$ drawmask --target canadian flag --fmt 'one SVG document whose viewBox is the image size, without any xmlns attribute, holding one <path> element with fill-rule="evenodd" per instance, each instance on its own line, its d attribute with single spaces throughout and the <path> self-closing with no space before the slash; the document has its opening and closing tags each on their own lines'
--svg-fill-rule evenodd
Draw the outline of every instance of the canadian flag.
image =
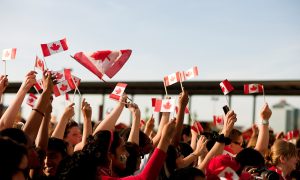
<svg viewBox="0 0 300 180">
<path fill-rule="evenodd" d="M 39 80 L 38 79 L 34 85 L 35 90 L 36 88 L 36 91 L 39 91 L 43 89 L 43 86 L 42 79 Z"/>
<path fill-rule="evenodd" d="M 27 99 L 26 105 L 27 104 L 32 107 L 34 107 L 35 103 L 37 99 L 37 97 L 32 93 L 30 93 Z"/>
<path fill-rule="evenodd" d="M 126 63 L 130 56 L 132 52 L 132 50 L 128 49 L 124 49 L 126 50 L 114 51 L 108 50 L 92 52 L 92 53 L 79 52 L 75 54 L 73 58 L 101 79 L 102 79 L 103 75 L 104 74 L 105 74 L 110 78 L 112 78 L 123 66 Z"/>
<path fill-rule="evenodd" d="M 164 80 L 165 86 L 168 86 L 173 84 L 177 82 L 180 82 L 181 78 L 180 80 L 181 75 L 180 77 L 180 72 L 175 72 L 177 73 L 173 73 L 169 75 L 164 77 Z"/>
<path fill-rule="evenodd" d="M 43 72 L 44 72 L 45 68 L 44 61 L 37 56 L 36 55 L 35 63 L 35 67 L 39 69 Z"/>
<path fill-rule="evenodd" d="M 198 68 L 199 67 L 195 66 L 194 67 L 182 72 L 183 81 L 184 80 L 188 80 L 193 78 L 197 76 L 198 76 Z"/>
<path fill-rule="evenodd" d="M 185 114 L 189 114 L 189 110 L 187 106 L 186 105 L 184 112 Z M 178 113 L 179 109 L 177 105 L 175 108 L 175 112 Z"/>
<path fill-rule="evenodd" d="M 262 93 L 263 91 L 263 85 L 259 84 L 244 84 L 244 94 L 258 93 Z"/>
<path fill-rule="evenodd" d="M 290 140 L 296 138 L 300 137 L 299 136 L 299 130 L 295 130 L 291 131 L 287 132 L 287 133 L 285 137 L 285 139 Z"/>
<path fill-rule="evenodd" d="M 110 95 L 109 98 L 113 99 L 114 100 L 120 101 L 121 98 L 126 88 L 127 84 L 123 83 L 117 83 L 117 84 L 113 91 Z"/>
<path fill-rule="evenodd" d="M 160 100 L 162 99 L 156 99 L 155 108 L 154 107 L 154 112 L 173 112 L 175 109 L 175 99 L 166 99 Z"/>
<path fill-rule="evenodd" d="M 53 87 L 53 91 L 56 98 L 57 97 L 63 94 L 65 94 L 70 91 L 72 90 L 72 89 L 69 84 L 67 80 L 65 80 L 57 84 Z"/>
<path fill-rule="evenodd" d="M 224 124 L 224 120 L 222 115 L 216 116 L 218 115 L 214 115 L 213 118 L 214 124 L 217 125 L 222 126 Z"/>
<path fill-rule="evenodd" d="M 2 60 L 8 60 L 15 59 L 16 55 L 16 52 L 17 48 L 11 48 L 9 49 L 4 49 L 2 53 Z"/>
<path fill-rule="evenodd" d="M 64 39 L 57 41 L 52 42 L 45 44 L 41 44 L 41 46 L 44 57 L 50 56 L 50 55 L 58 53 L 64 51 L 68 50 L 68 47 L 67 42 L 65 37 Z"/>
<path fill-rule="evenodd" d="M 233 87 L 227 79 L 226 79 L 220 83 L 220 85 L 221 89 L 224 94 L 225 95 L 226 95 L 235 89 Z"/>
<path fill-rule="evenodd" d="M 222 180 L 236 180 L 240 179 L 236 172 L 231 168 L 230 167 L 226 167 L 225 169 L 218 174 L 218 177 Z"/>
<path fill-rule="evenodd" d="M 199 134 L 204 131 L 204 130 L 200 122 L 199 121 L 195 121 L 192 127 L 191 128 L 192 130 Z"/>
<path fill-rule="evenodd" d="M 58 83 L 62 82 L 66 80 L 67 80 L 71 88 L 74 89 L 80 85 L 80 83 L 81 79 L 77 77 L 72 75 L 71 73 L 71 69 L 69 69 L 65 68 L 64 70 L 60 71 L 53 71 L 51 72 L 55 77 Z M 76 83 L 76 87 L 75 85 Z"/>
<path fill-rule="evenodd" d="M 152 107 L 155 107 L 156 99 L 157 98 L 151 98 Z"/>
</svg>

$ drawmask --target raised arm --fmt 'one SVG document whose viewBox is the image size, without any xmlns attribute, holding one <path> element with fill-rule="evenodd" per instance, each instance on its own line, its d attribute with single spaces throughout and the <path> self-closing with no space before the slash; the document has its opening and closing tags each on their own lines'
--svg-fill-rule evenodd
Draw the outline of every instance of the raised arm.
<svg viewBox="0 0 300 180">
<path fill-rule="evenodd" d="M 53 88 L 53 84 L 51 74 L 50 72 L 45 72 L 43 76 L 43 91 L 41 95 L 38 100 L 37 104 L 36 105 L 32 110 L 25 124 L 25 125 L 23 130 L 34 142 L 37 135 L 41 122 L 45 115 L 47 107 L 49 106 L 51 100 L 51 96 Z"/>
<path fill-rule="evenodd" d="M 2 96 L 8 85 L 8 81 L 7 76 L 3 75 L 1 75 L 0 78 L 0 102 L 2 102 Z"/>
<path fill-rule="evenodd" d="M 82 148 L 86 145 L 88 136 L 91 135 L 92 135 L 92 126 L 91 121 L 92 113 L 92 109 L 89 103 L 85 101 L 85 98 L 84 98 L 81 105 L 81 109 L 84 121 L 83 122 L 83 128 L 82 141 L 74 146 L 74 151 L 82 150 Z"/>
<path fill-rule="evenodd" d="M 168 124 L 170 115 L 170 112 L 163 112 L 162 115 L 160 123 L 158 129 L 157 133 L 152 140 L 153 142 L 153 146 L 155 147 L 157 146 L 159 142 L 161 137 L 162 131 L 165 125 Z"/>
<path fill-rule="evenodd" d="M 212 148 L 207 154 L 204 159 L 198 166 L 198 168 L 204 172 L 205 172 L 205 169 L 209 161 L 215 156 L 221 154 L 225 146 L 225 142 L 216 142 Z M 230 133 L 233 128 L 234 124 L 237 120 L 236 118 L 236 114 L 231 109 L 226 115 L 224 120 L 224 124 L 223 128 L 221 132 L 221 135 L 224 135 L 224 137 L 228 137 Z"/>
<path fill-rule="evenodd" d="M 151 137 L 151 133 L 153 130 L 154 126 L 154 122 L 153 113 L 150 118 L 146 123 L 145 127 L 144 132 L 149 138 L 151 138 L 150 135 Z"/>
<path fill-rule="evenodd" d="M 108 131 L 114 130 L 115 126 L 115 125 L 123 110 L 126 102 L 127 97 L 126 93 L 125 95 L 124 93 L 120 101 L 117 105 L 112 111 L 109 115 L 107 115 L 103 121 L 99 124 L 93 134 L 94 135 L 101 130 L 110 130 Z"/>
<path fill-rule="evenodd" d="M 133 118 L 132 125 L 128 139 L 128 142 L 134 143 L 138 145 L 139 145 L 139 128 L 141 115 L 139 107 L 135 104 L 133 103 L 128 106 L 128 110 L 129 109 L 131 113 Z"/>
<path fill-rule="evenodd" d="M 54 130 L 51 136 L 52 137 L 56 137 L 54 138 L 62 139 L 63 141 L 64 137 L 64 134 L 66 126 L 69 120 L 73 117 L 75 113 L 74 110 L 74 106 L 75 104 L 73 103 L 69 105 L 65 108 L 65 109 L 63 114 L 60 119 L 60 120 Z"/>
<path fill-rule="evenodd" d="M 14 121 L 15 118 L 21 106 L 26 94 L 29 90 L 36 82 L 36 72 L 32 71 L 30 71 L 25 77 L 25 79 L 22 84 L 17 93 L 14 100 L 13 101 L 8 107 L 7 109 L 3 115 L 0 120 L 0 130 L 13 127 Z M 3 78 L 5 79 L 2 79 L 2 83 L 7 84 L 7 79 Z"/>
<path fill-rule="evenodd" d="M 181 137 L 183 124 L 184 118 L 184 111 L 187 105 L 189 100 L 188 96 L 188 92 L 184 90 L 181 94 L 180 92 L 178 103 L 178 111 L 176 119 L 176 133 L 173 139 L 172 144 L 176 147 L 177 147 L 180 141 Z"/>
<path fill-rule="evenodd" d="M 258 151 L 263 154 L 264 154 L 267 149 L 268 149 L 269 139 L 269 120 L 272 114 L 272 112 L 267 103 L 262 107 L 261 113 L 260 111 L 260 115 L 262 122 L 262 123 L 259 127 L 259 131 L 257 141 L 255 148 Z"/>
<path fill-rule="evenodd" d="M 35 143 L 36 143 L 36 147 L 38 147 L 45 151 L 47 150 L 48 142 L 48 129 L 49 123 L 51 119 L 52 108 L 52 104 L 50 103 L 46 110 L 45 115 L 43 119 L 40 127 L 38 133 Z"/>
</svg>

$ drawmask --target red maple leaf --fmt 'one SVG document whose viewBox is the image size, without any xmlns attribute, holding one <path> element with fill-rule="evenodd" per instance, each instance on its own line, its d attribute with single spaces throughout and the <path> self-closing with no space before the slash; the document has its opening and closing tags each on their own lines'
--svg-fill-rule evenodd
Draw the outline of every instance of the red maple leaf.
<svg viewBox="0 0 300 180">
<path fill-rule="evenodd" d="M 58 79 L 58 80 L 62 78 L 63 76 L 63 74 L 61 73 L 56 73 L 56 79 Z"/>
<path fill-rule="evenodd" d="M 193 74 L 189 71 L 184 74 L 188 77 Z"/>
<path fill-rule="evenodd" d="M 54 51 L 56 51 L 60 49 L 60 45 L 53 43 L 50 48 L 51 49 Z"/>
<path fill-rule="evenodd" d="M 175 79 L 175 77 L 173 75 L 170 79 L 170 81 L 174 81 Z"/>
<path fill-rule="evenodd" d="M 256 91 L 257 89 L 256 85 L 252 85 L 250 88 L 251 91 Z"/>
<path fill-rule="evenodd" d="M 34 100 L 33 98 L 29 98 L 28 101 L 31 105 L 32 104 Z"/>
<path fill-rule="evenodd" d="M 5 53 L 5 57 L 9 57 L 10 55 L 10 54 L 7 50 Z"/>
<path fill-rule="evenodd" d="M 222 86 L 221 88 L 222 92 L 225 92 L 225 87 Z"/>
<path fill-rule="evenodd" d="M 115 94 L 120 94 L 122 90 L 120 89 L 122 88 L 119 88 L 115 90 Z"/>
<path fill-rule="evenodd" d="M 97 51 L 92 54 L 91 57 L 95 59 L 96 60 L 100 60 L 104 61 L 108 56 L 108 55 L 112 52 L 108 50 L 106 51 Z"/>
<path fill-rule="evenodd" d="M 233 180 L 233 173 L 231 172 L 225 172 L 225 178 L 228 180 Z"/>
<path fill-rule="evenodd" d="M 166 103 L 162 106 L 166 109 L 170 109 L 172 105 L 168 100 L 167 103 Z"/>
<path fill-rule="evenodd" d="M 40 60 L 38 60 L 38 65 L 39 67 L 43 67 L 43 62 Z"/>
<path fill-rule="evenodd" d="M 61 91 L 66 91 L 68 87 L 67 85 L 63 84 L 62 84 L 60 88 Z"/>
</svg>

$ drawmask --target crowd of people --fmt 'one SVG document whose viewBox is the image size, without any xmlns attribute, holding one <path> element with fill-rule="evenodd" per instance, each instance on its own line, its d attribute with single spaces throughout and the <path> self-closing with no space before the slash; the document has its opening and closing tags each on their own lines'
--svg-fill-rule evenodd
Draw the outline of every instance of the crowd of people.
<svg viewBox="0 0 300 180">
<path fill-rule="evenodd" d="M 128 97 L 124 93 L 120 100 L 109 114 L 100 122 L 94 125 L 91 119 L 93 110 L 88 102 L 84 98 L 81 104 L 81 114 L 83 118 L 83 124 L 82 129 L 72 118 L 74 114 L 74 102 L 66 107 L 57 124 L 53 127 L 49 125 L 52 111 L 52 100 L 53 86 L 56 82 L 55 78 L 48 70 L 43 73 L 43 90 L 24 125 L 18 127 L 15 118 L 27 93 L 36 82 L 36 75 L 35 71 L 30 71 L 26 76 L 14 99 L 3 114 L 0 120 L 0 180 L 47 179 L 70 180 L 81 179 L 85 180 L 108 179 L 136 180 L 140 179 L 155 180 L 175 179 L 173 180 L 216 179 L 270 179 L 274 180 L 279 179 L 300 179 L 299 173 L 300 169 L 298 155 L 299 141 L 295 144 L 284 139 L 280 136 L 275 137 L 270 132 L 269 122 L 272 112 L 268 104 L 264 104 L 260 113 L 261 123 L 254 127 L 250 139 L 243 139 L 242 133 L 233 126 L 237 120 L 237 116 L 233 109 L 224 116 L 224 124 L 218 132 L 207 129 L 203 132 L 199 133 L 191 129 L 189 125 L 184 125 L 184 112 L 189 100 L 188 92 L 185 90 L 178 95 L 178 111 L 175 117 L 171 117 L 169 112 L 163 112 L 157 130 L 154 129 L 154 120 L 152 116 L 144 126 L 140 128 L 141 112 L 137 104 L 127 101 Z M 131 127 L 115 126 L 122 112 L 127 109 L 132 115 L 132 122 Z M 8 84 L 7 76 L 0 76 L 0 95 L 3 95 Z"/>
</svg>

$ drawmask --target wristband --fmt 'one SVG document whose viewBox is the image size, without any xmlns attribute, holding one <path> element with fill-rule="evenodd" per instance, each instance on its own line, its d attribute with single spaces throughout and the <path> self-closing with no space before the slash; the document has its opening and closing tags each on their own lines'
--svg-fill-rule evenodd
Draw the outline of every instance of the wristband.
<svg viewBox="0 0 300 180">
<path fill-rule="evenodd" d="M 264 118 L 262 121 L 262 125 L 269 125 L 269 121 L 268 120 L 264 120 Z"/>
<path fill-rule="evenodd" d="M 46 115 L 37 109 L 31 109 L 35 111 L 36 111 L 36 112 L 44 117 Z"/>
<path fill-rule="evenodd" d="M 227 137 L 224 136 L 224 134 L 220 134 L 216 140 L 217 142 L 221 143 L 225 143 L 225 145 L 229 145 L 231 143 L 231 139 Z"/>
</svg>

